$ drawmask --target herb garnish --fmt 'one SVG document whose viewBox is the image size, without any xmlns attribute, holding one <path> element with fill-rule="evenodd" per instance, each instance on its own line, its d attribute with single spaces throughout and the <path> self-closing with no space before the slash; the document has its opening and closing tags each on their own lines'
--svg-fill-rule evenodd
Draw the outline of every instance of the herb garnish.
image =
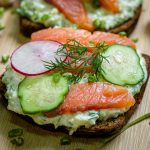
<svg viewBox="0 0 150 150">
<path fill-rule="evenodd" d="M 11 140 L 10 142 L 15 145 L 18 146 L 20 146 L 24 144 L 24 140 L 22 136 L 23 134 L 23 129 L 19 128 L 15 129 L 13 129 L 8 132 L 8 137 L 12 139 Z"/>
<path fill-rule="evenodd" d="M 127 36 L 127 33 L 122 31 L 122 32 L 117 33 L 121 36 Z"/>
<path fill-rule="evenodd" d="M 2 17 L 4 13 L 4 8 L 2 7 L 0 7 L 0 17 Z"/>
<path fill-rule="evenodd" d="M 137 38 L 135 38 L 131 40 L 135 43 L 136 43 L 140 40 Z"/>
<path fill-rule="evenodd" d="M 5 27 L 1 25 L 0 26 L 0 30 L 3 30 Z"/>
<path fill-rule="evenodd" d="M 3 64 L 7 63 L 9 59 L 9 55 L 3 55 L 1 59 L 1 61 Z"/>
<path fill-rule="evenodd" d="M 2 7 L 0 7 L 0 19 L 4 14 L 4 8 Z M 4 28 L 0 23 L 0 30 L 3 30 Z"/>
<path fill-rule="evenodd" d="M 106 144 L 113 140 L 114 139 L 129 128 L 145 120 L 150 118 L 150 113 L 148 113 L 138 118 L 130 123 L 126 125 L 117 133 L 107 138 L 106 138 L 101 139 L 100 143 L 101 141 L 101 147 L 102 147 Z"/>
<path fill-rule="evenodd" d="M 104 60 L 108 61 L 107 58 L 102 55 L 102 52 L 106 50 L 108 47 L 108 45 L 104 43 L 100 43 L 95 46 L 89 47 L 84 46 L 79 42 L 75 40 L 68 40 L 68 42 L 67 43 L 62 45 L 57 51 L 56 54 L 61 57 L 65 57 L 66 59 L 65 61 L 61 59 L 55 58 L 55 61 L 43 62 L 45 63 L 45 67 L 51 70 L 55 69 L 55 72 L 66 73 L 72 73 L 72 80 L 74 80 L 74 83 L 78 82 L 84 75 L 84 74 L 88 72 L 90 75 L 90 81 L 98 81 L 98 77 L 101 72 L 103 70 L 101 66 L 101 65 Z M 89 48 L 94 50 L 93 51 L 92 53 L 88 52 L 88 51 Z"/>
<path fill-rule="evenodd" d="M 92 4 L 95 8 L 99 8 L 100 6 L 100 4 L 98 0 L 92 0 Z"/>
<path fill-rule="evenodd" d="M 24 139 L 22 137 L 18 137 L 13 139 L 12 138 L 11 143 L 17 146 L 20 146 L 24 144 Z"/>
<path fill-rule="evenodd" d="M 60 144 L 63 145 L 67 145 L 71 144 L 71 140 L 70 137 L 66 136 L 60 139 Z"/>
<path fill-rule="evenodd" d="M 12 138 L 13 137 L 22 136 L 23 134 L 23 129 L 17 128 L 19 129 L 13 129 L 8 132 L 8 137 Z"/>
</svg>

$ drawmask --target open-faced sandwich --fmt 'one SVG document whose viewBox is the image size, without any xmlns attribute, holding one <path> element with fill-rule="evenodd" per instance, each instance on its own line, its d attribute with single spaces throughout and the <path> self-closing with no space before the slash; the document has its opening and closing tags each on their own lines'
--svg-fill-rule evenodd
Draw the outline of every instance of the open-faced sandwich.
<svg viewBox="0 0 150 150">
<path fill-rule="evenodd" d="M 98 31 L 92 34 L 85 30 L 76 30 L 65 28 L 57 28 L 53 29 L 46 29 L 33 34 L 31 42 L 26 43 L 15 50 L 11 57 L 11 65 L 8 66 L 2 78 L 2 83 L 0 89 L 3 93 L 8 101 L 8 109 L 28 118 L 32 118 L 34 122 L 44 128 L 51 130 L 57 129 L 69 132 L 70 135 L 74 134 L 99 136 L 103 134 L 107 135 L 122 128 L 128 120 L 142 99 L 149 72 L 150 63 L 148 56 L 142 56 L 132 41 L 126 37 L 124 37 L 110 33 L 100 32 Z"/>
<path fill-rule="evenodd" d="M 20 6 L 17 10 L 17 12 L 20 16 L 20 22 L 21 30 L 24 34 L 29 36 L 33 32 L 44 28 L 51 27 L 69 27 L 80 28 L 85 29 L 91 31 L 100 30 L 107 31 L 115 33 L 118 33 L 122 31 L 129 31 L 134 25 L 138 19 L 141 11 L 142 0 L 33 0 L 35 1 L 27 0 L 23 0 L 20 2 Z"/>
</svg>

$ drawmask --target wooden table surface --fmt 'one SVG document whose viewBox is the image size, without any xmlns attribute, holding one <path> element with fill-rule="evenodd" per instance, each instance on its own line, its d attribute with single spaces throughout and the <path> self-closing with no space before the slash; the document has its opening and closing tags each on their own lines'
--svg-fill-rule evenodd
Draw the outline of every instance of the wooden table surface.
<svg viewBox="0 0 150 150">
<path fill-rule="evenodd" d="M 61 137 L 65 134 L 57 133 L 53 134 L 53 133 L 45 131 L 26 122 L 20 118 L 15 114 L 9 111 L 0 103 L 0 150 L 16 150 L 14 149 L 23 150 L 75 150 L 78 148 L 85 150 L 100 150 L 100 139 L 72 138 L 72 142 L 71 145 L 65 146 L 61 146 L 59 142 Z M 150 120 L 141 123 L 129 129 L 124 133 L 119 136 L 114 140 L 105 146 L 102 150 L 150 150 L 150 126 L 149 124 Z M 4 54 L 11 54 L 13 50 L 23 42 L 27 41 L 19 32 L 19 22 L 17 16 L 11 14 L 9 10 L 5 13 L 4 21 L 5 29 L 0 37 L 0 56 Z M 137 43 L 138 47 L 142 52 L 150 55 L 150 0 L 144 0 L 143 10 L 140 18 L 135 30 L 134 31 L 131 36 L 133 38 L 138 38 L 139 42 Z M 25 142 L 23 146 L 17 148 L 10 143 L 10 140 L 7 135 L 9 130 L 14 128 L 24 128 L 24 138 Z M 130 121 L 150 111 L 150 82 L 149 80 L 142 103 L 135 113 L 132 117 Z M 0 73 L 4 72 L 4 67 L 1 63 L 0 68 Z"/>
</svg>

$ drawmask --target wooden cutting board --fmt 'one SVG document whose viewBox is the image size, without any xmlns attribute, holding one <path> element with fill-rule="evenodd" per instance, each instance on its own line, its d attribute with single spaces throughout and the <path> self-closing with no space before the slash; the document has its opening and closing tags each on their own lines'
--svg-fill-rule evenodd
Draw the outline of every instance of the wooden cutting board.
<svg viewBox="0 0 150 150">
<path fill-rule="evenodd" d="M 65 134 L 57 133 L 53 133 L 45 131 L 26 122 L 20 118 L 15 114 L 9 111 L 0 103 L 0 150 L 13 150 L 17 149 L 22 150 L 75 150 L 78 148 L 85 150 L 100 150 L 100 138 L 93 139 L 79 138 L 72 138 L 72 142 L 71 145 L 65 146 L 60 146 L 60 138 Z M 114 140 L 105 146 L 102 150 L 150 150 L 150 126 L 149 124 L 150 120 L 141 123 L 129 129 L 124 133 L 119 136 Z M 18 17 L 10 13 L 9 9 L 5 14 L 4 20 L 5 28 L 3 32 L 0 37 L 0 57 L 4 54 L 11 54 L 14 49 L 18 46 L 24 42 L 28 40 L 22 36 L 19 32 L 19 24 Z M 131 38 L 139 38 L 138 47 L 142 52 L 150 55 L 150 0 L 144 0 L 143 10 L 139 21 L 134 31 L 131 36 Z M 150 112 L 150 81 L 149 81 L 146 89 L 144 97 L 142 103 L 135 113 L 132 117 L 130 121 L 135 119 L 140 116 L 146 113 Z M 8 137 L 8 131 L 15 128 L 24 128 L 24 138 L 25 142 L 23 146 L 19 147 L 16 147 L 10 143 L 10 139 Z M 4 72 L 4 67 L 1 63 L 0 68 L 0 73 Z"/>
</svg>

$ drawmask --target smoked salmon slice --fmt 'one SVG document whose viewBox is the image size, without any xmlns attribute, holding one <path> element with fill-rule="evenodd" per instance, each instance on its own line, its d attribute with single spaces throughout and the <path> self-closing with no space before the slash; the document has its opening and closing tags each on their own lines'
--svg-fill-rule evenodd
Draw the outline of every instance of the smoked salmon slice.
<svg viewBox="0 0 150 150">
<path fill-rule="evenodd" d="M 80 28 L 86 29 L 90 31 L 93 31 L 94 29 L 94 27 L 91 21 L 88 17 L 87 13 L 82 2 L 82 0 L 45 0 L 48 2 L 52 4 L 59 9 L 59 11 L 63 13 L 65 17 L 73 23 L 77 24 Z"/>
<path fill-rule="evenodd" d="M 135 44 L 132 40 L 125 36 L 121 36 L 117 34 L 103 32 L 97 31 L 95 32 L 89 37 L 89 41 L 94 41 L 95 43 L 95 44 L 103 42 L 107 43 L 109 45 L 118 44 L 130 46 L 134 48 L 136 48 Z"/>
<path fill-rule="evenodd" d="M 118 0 L 98 0 L 100 1 L 100 5 L 106 9 L 114 13 L 118 13 L 119 11 L 119 9 Z"/>
<path fill-rule="evenodd" d="M 86 45 L 88 44 L 88 39 L 91 34 L 89 31 L 80 29 L 81 30 L 76 30 L 69 28 L 47 28 L 49 29 L 44 29 L 36 32 L 31 35 L 31 39 L 34 40 L 53 40 L 64 44 L 65 42 L 66 44 L 69 39 L 76 39 L 76 40 L 81 42 L 81 44 Z"/>
<path fill-rule="evenodd" d="M 66 96 L 64 101 L 62 105 L 61 105 L 55 110 L 54 111 L 45 113 L 46 116 L 50 117 L 55 115 L 59 115 L 68 113 L 83 112 L 89 110 L 111 109 L 116 108 L 128 108 L 132 107 L 135 103 L 135 100 L 133 96 L 129 94 L 127 88 L 110 84 L 99 82 L 94 82 L 96 83 L 91 83 L 75 84 L 71 85 L 68 95 Z"/>
<path fill-rule="evenodd" d="M 121 36 L 116 34 L 103 32 L 97 31 L 92 34 L 89 31 L 81 29 L 75 30 L 76 29 L 66 28 L 49 28 L 47 29 L 41 30 L 32 34 L 31 37 L 32 40 L 52 40 L 57 41 L 62 43 L 66 43 L 68 40 L 69 39 L 74 39 L 78 41 L 82 44 L 86 46 L 89 46 L 89 42 L 92 41 L 97 45 L 98 43 L 105 42 L 109 45 L 118 44 L 120 44 L 130 46 L 134 48 L 136 48 L 135 43 L 131 40 L 125 36 Z"/>
</svg>

